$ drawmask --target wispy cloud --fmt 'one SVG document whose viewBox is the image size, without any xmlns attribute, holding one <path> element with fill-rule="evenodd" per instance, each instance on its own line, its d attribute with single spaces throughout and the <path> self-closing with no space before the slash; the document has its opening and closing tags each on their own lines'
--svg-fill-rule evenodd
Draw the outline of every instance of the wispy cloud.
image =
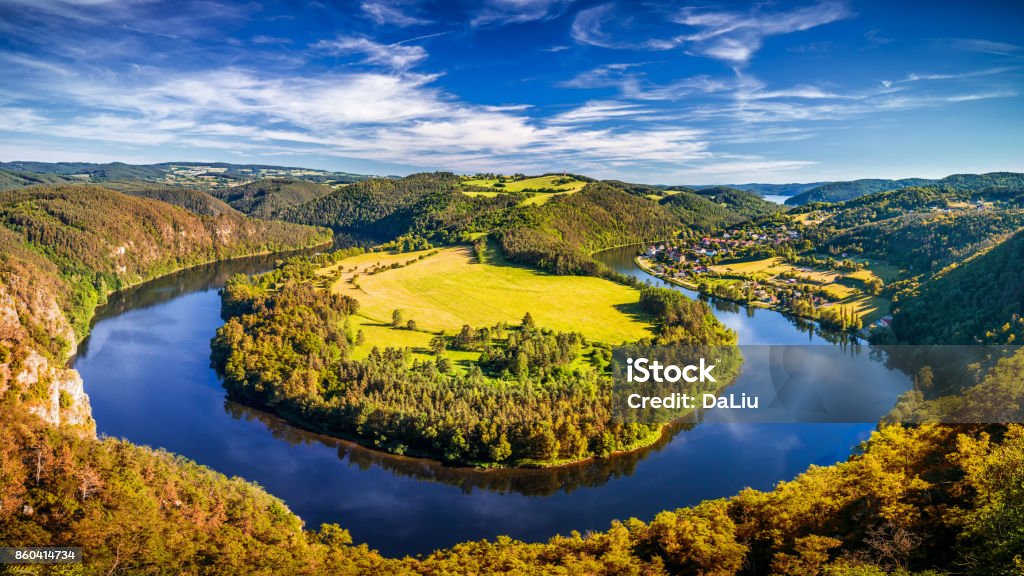
<svg viewBox="0 0 1024 576">
<path fill-rule="evenodd" d="M 362 63 L 383 66 L 398 70 L 406 70 L 428 57 L 427 51 L 421 46 L 400 43 L 382 44 L 365 37 L 340 36 L 333 40 L 322 40 L 314 44 L 313 48 L 330 54 L 341 55 L 364 55 Z"/>
<path fill-rule="evenodd" d="M 553 18 L 561 15 L 573 0 L 486 0 L 469 22 L 474 26 L 503 25 L 523 23 Z"/>
<path fill-rule="evenodd" d="M 554 116 L 548 119 L 549 123 L 560 124 L 590 123 L 643 114 L 648 111 L 639 105 L 617 102 L 592 101 L 572 110 Z"/>
<path fill-rule="evenodd" d="M 557 83 L 559 87 L 587 89 L 619 86 L 627 79 L 632 77 L 627 71 L 642 65 L 637 63 L 610 63 L 580 73 L 570 79 Z"/>
<path fill-rule="evenodd" d="M 413 15 L 408 12 L 411 8 L 409 2 L 382 0 L 369 0 L 361 3 L 360 8 L 369 18 L 378 24 L 401 27 L 430 24 L 430 20 Z"/>
<path fill-rule="evenodd" d="M 730 79 L 719 79 L 706 75 L 684 78 L 665 84 L 657 84 L 649 81 L 636 69 L 642 67 L 643 63 L 618 63 L 605 65 L 583 72 L 568 80 L 558 83 L 558 87 L 583 89 L 606 88 L 617 88 L 621 97 L 634 100 L 661 101 L 675 101 L 696 94 L 709 94 L 723 92 L 735 88 L 736 82 Z"/>
<path fill-rule="evenodd" d="M 886 87 L 901 84 L 924 81 L 956 80 L 983 77 L 987 76 L 1000 75 L 1020 69 L 1019 67 L 997 67 L 979 70 L 955 73 L 910 73 L 905 78 L 897 80 L 883 80 L 882 85 Z"/>
<path fill-rule="evenodd" d="M 830 0 L 809 6 L 785 11 L 763 11 L 759 6 L 747 12 L 719 11 L 686 7 L 669 16 L 669 20 L 686 28 L 678 34 L 664 38 L 647 38 L 641 41 L 617 39 L 615 34 L 607 30 L 607 25 L 616 21 L 633 21 L 616 17 L 616 4 L 606 4 L 583 10 L 577 15 L 572 27 L 572 35 L 578 42 L 607 48 L 650 50 L 666 50 L 683 47 L 694 53 L 736 64 L 745 64 L 762 47 L 764 38 L 806 30 L 846 18 L 851 14 L 844 3 Z"/>
<path fill-rule="evenodd" d="M 953 46 L 959 49 L 969 51 L 980 52 L 1003 56 L 1010 56 L 1018 58 L 1024 58 L 1024 47 L 1012 43 L 982 39 L 967 39 L 961 38 L 952 40 Z"/>
</svg>

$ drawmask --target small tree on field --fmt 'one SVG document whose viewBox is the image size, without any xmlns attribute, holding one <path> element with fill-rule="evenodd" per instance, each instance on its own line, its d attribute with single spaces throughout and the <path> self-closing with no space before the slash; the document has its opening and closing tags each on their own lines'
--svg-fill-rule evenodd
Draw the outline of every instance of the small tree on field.
<svg viewBox="0 0 1024 576">
<path fill-rule="evenodd" d="M 521 323 L 524 328 L 534 328 L 535 324 L 534 320 L 528 311 L 524 316 Z"/>
</svg>

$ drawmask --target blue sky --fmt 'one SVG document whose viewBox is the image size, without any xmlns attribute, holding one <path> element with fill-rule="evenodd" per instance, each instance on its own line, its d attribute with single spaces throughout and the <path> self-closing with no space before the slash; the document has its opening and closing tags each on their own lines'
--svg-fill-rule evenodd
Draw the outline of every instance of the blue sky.
<svg viewBox="0 0 1024 576">
<path fill-rule="evenodd" d="M 161 162 L 175 160 L 268 163 L 382 174 L 429 170 L 528 172 L 567 171 L 653 183 L 781 182 L 880 177 L 940 177 L 953 172 L 1024 171 L 1024 6 L 1018 2 L 880 2 L 842 1 L 748 3 L 536 0 L 296 2 L 187 0 L 0 0 L 0 160 Z"/>
</svg>

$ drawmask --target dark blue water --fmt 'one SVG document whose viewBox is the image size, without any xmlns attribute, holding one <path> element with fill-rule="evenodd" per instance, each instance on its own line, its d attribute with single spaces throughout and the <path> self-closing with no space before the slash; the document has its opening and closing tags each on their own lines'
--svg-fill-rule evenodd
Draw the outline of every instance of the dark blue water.
<svg viewBox="0 0 1024 576">
<path fill-rule="evenodd" d="M 390 554 L 423 553 L 461 541 L 508 535 L 529 541 L 542 541 L 557 533 L 606 529 L 611 520 L 637 517 L 648 521 L 658 512 L 733 494 L 746 486 L 768 490 L 778 481 L 792 478 L 812 464 L 827 465 L 842 460 L 874 429 L 872 424 L 752 424 L 704 423 L 678 433 L 651 449 L 615 458 L 546 470 L 484 472 L 441 466 L 430 461 L 384 455 L 352 444 L 302 431 L 266 414 L 228 401 L 209 362 L 209 341 L 221 322 L 217 289 L 232 271 L 251 273 L 270 267 L 268 259 L 224 263 L 183 272 L 118 295 L 100 314 L 74 365 L 83 376 L 99 432 L 178 453 L 225 474 L 253 480 L 286 502 L 311 527 L 333 521 L 350 530 L 355 540 Z M 767 310 L 748 311 L 725 306 L 717 312 L 724 322 L 739 331 L 743 343 L 829 343 L 812 328 Z M 603 256 L 612 263 L 626 252 Z"/>
</svg>

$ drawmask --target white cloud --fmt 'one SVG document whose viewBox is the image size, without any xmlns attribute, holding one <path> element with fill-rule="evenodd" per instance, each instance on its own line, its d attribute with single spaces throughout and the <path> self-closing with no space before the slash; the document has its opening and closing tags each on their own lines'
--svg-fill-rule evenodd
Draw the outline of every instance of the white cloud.
<svg viewBox="0 0 1024 576">
<path fill-rule="evenodd" d="M 378 24 L 402 27 L 429 24 L 429 20 L 417 17 L 409 14 L 403 9 L 406 2 L 397 2 L 385 0 L 372 0 L 362 2 L 360 6 L 363 12 L 372 20 Z"/>
<path fill-rule="evenodd" d="M 1021 69 L 1018 67 L 997 67 L 973 71 L 956 73 L 910 73 L 904 79 L 896 80 L 882 80 L 883 86 L 888 87 L 899 84 L 923 81 L 954 80 L 965 79 L 996 75 Z"/>
<path fill-rule="evenodd" d="M 472 26 L 503 25 L 529 22 L 557 17 L 571 4 L 572 0 L 486 0 L 470 21 Z"/>
<path fill-rule="evenodd" d="M 268 77 L 243 69 L 224 69 L 195 73 L 168 74 L 162 71 L 144 71 L 130 81 L 87 82 L 80 78 L 49 86 L 82 111 L 69 118 L 50 117 L 29 108 L 3 110 L 0 131 L 136 145 L 174 145 L 259 153 L 314 153 L 433 167 L 469 169 L 534 166 L 547 170 L 558 166 L 599 167 L 611 162 L 631 166 L 711 157 L 703 131 L 677 127 L 592 127 L 594 123 L 643 113 L 635 106 L 596 101 L 548 120 L 532 117 L 528 106 L 479 106 L 466 103 L 432 86 L 436 76 L 408 73 L 352 73 L 307 77 Z"/>
<path fill-rule="evenodd" d="M 313 48 L 332 54 L 343 55 L 365 55 L 363 63 L 383 66 L 398 70 L 406 70 L 429 56 L 422 46 L 399 44 L 381 44 L 365 37 L 340 36 L 334 40 L 322 40 L 313 45 Z"/>
<path fill-rule="evenodd" d="M 582 106 L 549 118 L 548 122 L 556 124 L 570 124 L 595 122 L 618 118 L 635 116 L 647 112 L 644 108 L 635 104 L 628 104 L 617 102 L 611 102 L 591 101 Z"/>
<path fill-rule="evenodd" d="M 844 3 L 831 0 L 827 0 L 817 4 L 786 11 L 764 12 L 758 7 L 746 12 L 719 11 L 687 7 L 670 16 L 670 21 L 688 28 L 679 34 L 666 38 L 649 38 L 640 42 L 619 41 L 606 29 L 609 22 L 623 21 L 632 22 L 632 18 L 617 18 L 615 4 L 606 4 L 580 11 L 572 25 L 572 36 L 578 42 L 612 49 L 663 50 L 684 47 L 692 52 L 734 64 L 745 64 L 762 47 L 764 38 L 805 30 L 846 18 L 851 14 Z"/>
</svg>

